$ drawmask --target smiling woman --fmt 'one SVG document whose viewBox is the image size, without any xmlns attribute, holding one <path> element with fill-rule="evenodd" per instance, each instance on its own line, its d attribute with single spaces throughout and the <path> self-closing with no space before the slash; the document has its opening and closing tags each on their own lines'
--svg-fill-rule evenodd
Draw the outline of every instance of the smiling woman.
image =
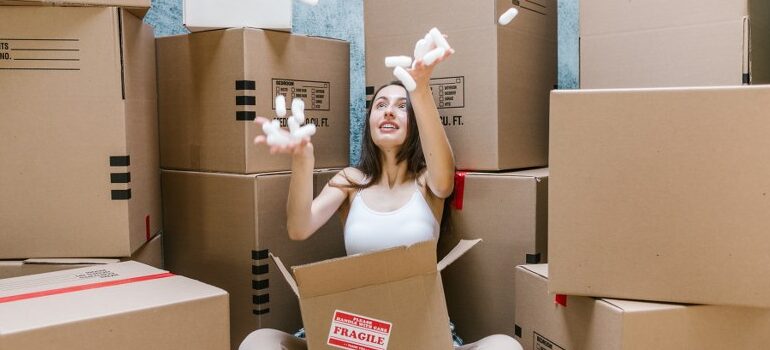
<svg viewBox="0 0 770 350">
<path fill-rule="evenodd" d="M 313 177 L 314 159 L 313 146 L 308 137 L 283 145 L 270 145 L 271 153 L 289 154 L 292 158 L 292 171 L 287 209 L 288 219 L 287 226 L 290 239 L 303 240 L 312 235 L 339 210 L 344 224 L 344 237 L 347 254 L 353 254 L 405 245 L 438 238 L 446 200 L 452 194 L 454 182 L 454 158 L 428 84 L 433 68 L 455 52 L 450 48 L 428 65 L 419 58 L 411 69 L 404 70 L 416 84 L 414 90 L 409 92 L 399 81 L 381 87 L 375 94 L 362 135 L 361 158 L 356 166 L 343 169 L 328 183 L 317 197 L 313 199 Z M 304 340 L 276 330 L 260 329 L 248 336 L 240 346 L 241 350 L 262 349 L 307 349 Z M 520 349 L 518 342 L 507 336 L 495 335 L 459 349 Z M 266 136 L 260 135 L 255 140 L 256 145 L 267 144 Z M 258 117 L 255 123 L 264 124 L 269 122 L 266 118 Z M 456 339 L 455 345 L 460 346 L 462 342 Z M 447 335 L 452 331 L 448 326 Z"/>
</svg>

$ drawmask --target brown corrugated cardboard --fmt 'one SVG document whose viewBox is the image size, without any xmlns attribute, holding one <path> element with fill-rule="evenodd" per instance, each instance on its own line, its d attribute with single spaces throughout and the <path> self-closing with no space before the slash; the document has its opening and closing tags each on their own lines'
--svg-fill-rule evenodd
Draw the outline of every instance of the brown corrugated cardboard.
<svg viewBox="0 0 770 350">
<path fill-rule="evenodd" d="M 120 263 L 0 280 L 0 349 L 26 349 L 97 350 L 110 349 L 119 350 L 140 349 L 175 350 L 179 349 L 224 350 L 229 348 L 228 333 L 228 294 L 222 290 L 185 277 L 175 275 L 135 262 Z"/>
<path fill-rule="evenodd" d="M 36 258 L 21 260 L 0 260 L 0 279 L 57 271 L 86 267 L 101 264 L 106 264 L 132 260 L 139 262 L 158 268 L 163 268 L 162 242 L 162 234 L 159 234 L 144 245 L 130 257 L 126 258 L 58 258 L 54 259 Z"/>
<path fill-rule="evenodd" d="M 251 121 L 256 116 L 275 117 L 274 96 L 288 93 L 287 100 L 299 95 L 305 102 L 307 118 L 319 127 L 317 134 L 312 138 L 315 149 L 315 167 L 320 168 L 345 167 L 348 163 L 349 107 L 349 44 L 343 41 L 255 29 L 228 29 L 161 38 L 157 39 L 160 106 L 161 165 L 164 169 L 216 171 L 234 173 L 255 173 L 290 170 L 290 157 L 275 157 L 270 155 L 267 147 L 254 147 L 253 138 L 263 132 Z"/>
<path fill-rule="evenodd" d="M 141 18 L 146 14 L 151 6 L 151 0 L 0 0 L 0 6 L 85 6 L 113 6 L 125 8 L 138 17 Z"/>
<path fill-rule="evenodd" d="M 9 59 L 0 59 L 0 94 L 6 102 L 0 121 L 0 129 L 8 134 L 0 139 L 0 202 L 0 243 L 0 258 L 63 257 L 112 257 L 129 256 L 161 229 L 157 126 L 154 41 L 152 29 L 135 16 L 117 8 L 36 7 L 0 6 L 0 55 Z"/>
<path fill-rule="evenodd" d="M 376 350 L 395 349 L 452 349 L 452 341 L 440 272 L 479 242 L 466 240 L 461 242 L 437 265 L 436 241 L 429 241 L 370 253 L 366 253 L 299 266 L 293 267 L 294 279 L 279 258 L 274 259 L 294 291 L 299 296 L 309 349 L 372 349 Z"/>
<path fill-rule="evenodd" d="M 436 68 L 430 83 L 446 132 L 453 148 L 458 168 L 473 170 L 495 170 L 547 166 L 548 122 L 548 93 L 556 84 L 556 0 L 533 0 L 525 2 L 497 0 L 469 1 L 464 0 L 396 1 L 365 0 L 364 5 L 366 53 L 366 74 L 367 94 L 370 100 L 376 88 L 395 79 L 392 68 L 386 68 L 383 61 L 386 56 L 401 55 L 413 56 L 415 44 L 434 26 L 449 36 L 449 42 L 457 53 Z M 506 26 L 499 26 L 496 19 L 510 7 L 517 7 L 520 13 L 512 23 Z M 395 14 L 407 8 L 410 15 L 399 16 Z"/>
<path fill-rule="evenodd" d="M 551 155 L 549 194 L 549 260 L 551 271 L 550 290 L 557 293 L 687 303 L 770 307 L 770 259 L 769 250 L 770 204 L 770 147 L 768 115 L 770 108 L 770 86 L 720 88 L 554 91 L 551 100 Z"/>
<path fill-rule="evenodd" d="M 770 19 L 770 6 L 763 0 L 707 1 L 690 0 L 674 2 L 659 0 L 641 2 L 600 0 L 581 3 L 580 16 L 580 84 L 582 88 L 620 88 L 718 85 L 740 85 L 744 83 L 762 84 L 770 82 L 770 37 L 767 30 Z"/>
<path fill-rule="evenodd" d="M 645 349 L 668 350 L 694 349 L 707 350 L 762 348 L 770 339 L 770 309 L 716 306 L 668 304 L 569 296 L 565 307 L 554 303 L 555 296 L 547 292 L 548 274 L 548 264 L 520 266 L 516 267 L 516 316 L 517 338 L 526 350 L 641 350 Z"/>
<path fill-rule="evenodd" d="M 514 279 L 509 272 L 512 267 L 526 263 L 547 262 L 547 210 L 548 168 L 504 173 L 466 173 L 462 185 L 458 182 L 455 188 L 455 198 L 462 198 L 461 210 L 456 202 L 451 213 L 451 233 L 447 238 L 451 240 L 480 238 L 485 241 L 442 273 L 450 318 L 455 323 L 458 335 L 467 342 L 472 342 L 493 334 L 507 334 L 513 337 Z"/>
<path fill-rule="evenodd" d="M 268 252 L 274 252 L 292 264 L 302 264 L 345 255 L 341 223 L 336 215 L 307 241 L 290 241 L 286 227 L 286 205 L 290 175 L 286 173 L 243 175 L 170 171 L 163 170 L 162 175 L 164 201 L 166 264 L 171 271 L 195 278 L 227 290 L 231 295 L 231 337 L 234 348 L 251 332 L 259 328 L 273 328 L 292 333 L 303 326 L 297 300 L 272 262 L 268 261 Z M 317 194 L 336 171 L 316 171 L 314 188 Z"/>
<path fill-rule="evenodd" d="M 292 0 L 230 0 L 226 1 L 216 0 L 183 0 L 183 25 L 193 32 L 216 29 L 240 27 L 247 27 L 288 31 L 292 30 Z"/>
</svg>

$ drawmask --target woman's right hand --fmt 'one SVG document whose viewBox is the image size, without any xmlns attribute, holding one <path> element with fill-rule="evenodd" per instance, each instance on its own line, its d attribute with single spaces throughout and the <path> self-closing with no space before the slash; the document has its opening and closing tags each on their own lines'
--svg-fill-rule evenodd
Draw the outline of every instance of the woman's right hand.
<svg viewBox="0 0 770 350">
<path fill-rule="evenodd" d="M 255 145 L 264 144 L 269 147 L 271 154 L 289 154 L 295 157 L 298 156 L 311 156 L 313 153 L 313 147 L 309 137 L 305 137 L 299 140 L 292 140 L 288 145 L 268 145 L 266 136 L 263 134 L 255 137 L 254 141 Z M 257 117 L 255 120 L 259 130 L 262 130 L 262 125 L 271 121 L 264 117 Z M 290 136 L 289 132 L 282 128 L 278 131 L 288 137 Z"/>
</svg>

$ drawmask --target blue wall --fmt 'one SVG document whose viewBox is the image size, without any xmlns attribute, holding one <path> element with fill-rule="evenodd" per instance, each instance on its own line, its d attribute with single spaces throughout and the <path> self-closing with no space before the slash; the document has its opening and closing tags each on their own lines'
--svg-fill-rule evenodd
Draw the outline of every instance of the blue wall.
<svg viewBox="0 0 770 350">
<path fill-rule="evenodd" d="M 351 43 L 350 62 L 351 69 L 350 76 L 350 110 L 351 134 L 350 138 L 351 148 L 350 159 L 352 164 L 358 159 L 360 143 L 360 133 L 365 112 L 364 53 L 363 14 L 363 0 L 320 0 L 317 6 L 309 6 L 294 0 L 293 11 L 293 32 L 297 33 L 327 37 L 345 40 Z M 145 21 L 154 27 L 155 37 L 187 33 L 182 24 L 182 0 L 153 0 L 151 9 L 145 17 Z"/>
<path fill-rule="evenodd" d="M 564 89 L 575 89 L 579 87 L 579 0 L 558 0 L 558 87 Z"/>
</svg>

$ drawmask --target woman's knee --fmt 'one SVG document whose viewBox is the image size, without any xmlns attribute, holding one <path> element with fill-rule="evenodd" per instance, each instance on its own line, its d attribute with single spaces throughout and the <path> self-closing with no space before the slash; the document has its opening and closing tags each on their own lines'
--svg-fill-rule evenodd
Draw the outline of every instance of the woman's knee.
<svg viewBox="0 0 770 350">
<path fill-rule="evenodd" d="M 472 344 L 468 347 L 463 347 L 460 349 L 475 350 L 523 350 L 522 346 L 514 339 L 509 336 L 500 334 L 496 334 L 484 338 Z"/>
<path fill-rule="evenodd" d="M 250 333 L 239 346 L 239 350 L 306 350 L 305 342 L 287 333 L 273 329 L 263 328 Z"/>
</svg>

